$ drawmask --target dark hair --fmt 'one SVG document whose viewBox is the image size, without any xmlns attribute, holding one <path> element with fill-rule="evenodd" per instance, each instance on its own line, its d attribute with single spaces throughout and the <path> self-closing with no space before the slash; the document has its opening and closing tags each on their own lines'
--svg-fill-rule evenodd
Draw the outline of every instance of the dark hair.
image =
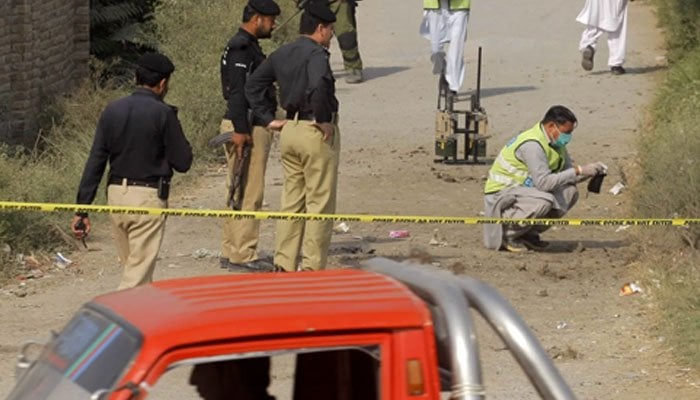
<svg viewBox="0 0 700 400">
<path fill-rule="evenodd" d="M 322 25 L 326 26 L 330 24 L 323 21 L 307 12 L 304 12 L 301 17 L 300 22 L 299 29 L 299 33 L 303 35 L 310 35 L 315 32 L 318 25 Z"/>
<path fill-rule="evenodd" d="M 242 22 L 245 23 L 249 22 L 252 18 L 257 12 L 249 5 L 246 5 L 243 10 L 242 18 Z"/>
<path fill-rule="evenodd" d="M 576 117 L 572 111 L 566 107 L 559 105 L 555 105 L 550 108 L 546 113 L 541 123 L 544 124 L 550 122 L 554 122 L 558 125 L 564 124 L 568 122 L 574 124 L 578 123 Z"/>
<path fill-rule="evenodd" d="M 145 85 L 151 87 L 155 86 L 163 79 L 168 79 L 170 75 L 163 74 L 159 72 L 152 71 L 143 67 L 137 66 L 135 73 L 136 81 L 136 85 Z"/>
</svg>

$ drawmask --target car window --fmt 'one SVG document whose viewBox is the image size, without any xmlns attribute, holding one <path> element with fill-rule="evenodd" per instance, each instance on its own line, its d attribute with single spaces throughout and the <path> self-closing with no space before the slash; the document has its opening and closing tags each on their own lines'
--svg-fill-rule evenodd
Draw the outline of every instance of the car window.
<svg viewBox="0 0 700 400">
<path fill-rule="evenodd" d="M 168 372 L 161 377 L 151 390 L 148 399 L 168 400 L 191 399 L 218 400 L 230 399 L 243 400 L 378 400 L 380 391 L 380 368 L 379 345 L 356 347 L 288 350 L 264 353 L 230 355 L 228 359 L 224 356 L 185 361 L 173 365 Z"/>
<path fill-rule="evenodd" d="M 118 323 L 91 309 L 83 308 L 45 348 L 39 358 L 21 378 L 7 400 L 46 399 L 55 400 L 89 398 L 90 394 L 99 389 L 107 389 L 112 387 L 123 372 L 124 368 L 135 355 L 140 347 L 140 337 L 131 329 L 126 329 Z"/>
</svg>

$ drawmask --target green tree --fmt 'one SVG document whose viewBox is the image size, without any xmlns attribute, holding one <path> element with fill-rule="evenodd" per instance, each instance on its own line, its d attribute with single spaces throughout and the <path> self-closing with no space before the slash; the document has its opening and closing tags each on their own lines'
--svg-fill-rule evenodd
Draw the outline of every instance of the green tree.
<svg viewBox="0 0 700 400">
<path fill-rule="evenodd" d="M 90 33 L 91 37 L 90 52 L 95 58 L 105 62 L 109 66 L 102 75 L 102 80 L 116 80 L 125 83 L 131 80 L 133 62 L 143 53 L 156 50 L 158 46 L 154 33 L 155 29 L 153 24 L 154 10 L 160 0 L 90 0 Z"/>
</svg>

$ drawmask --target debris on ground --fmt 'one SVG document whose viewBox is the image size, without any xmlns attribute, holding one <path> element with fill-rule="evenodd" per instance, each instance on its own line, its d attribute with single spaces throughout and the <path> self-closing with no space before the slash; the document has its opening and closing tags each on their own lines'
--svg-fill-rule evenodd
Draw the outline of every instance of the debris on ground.
<svg viewBox="0 0 700 400">
<path fill-rule="evenodd" d="M 551 358 L 557 360 L 573 360 L 582 358 L 582 354 L 571 347 L 567 345 L 565 349 L 562 349 L 556 346 L 551 346 L 547 351 Z"/>
<path fill-rule="evenodd" d="M 624 183 L 618 182 L 609 190 L 609 194 L 610 193 L 614 195 L 618 195 L 625 187 Z"/>
<path fill-rule="evenodd" d="M 631 283 L 626 283 L 621 287 L 619 296 L 627 296 L 643 292 L 642 288 L 636 283 L 630 282 Z"/>
<path fill-rule="evenodd" d="M 350 227 L 344 222 L 342 222 L 338 224 L 333 228 L 333 232 L 338 233 L 336 234 L 347 233 L 350 231 Z"/>
<path fill-rule="evenodd" d="M 407 230 L 393 230 L 389 232 L 389 237 L 392 238 L 406 238 L 410 237 L 410 232 Z"/>
<path fill-rule="evenodd" d="M 433 235 L 429 242 L 429 245 L 434 246 L 444 247 L 448 246 L 448 244 L 444 237 L 440 237 L 439 231 L 440 230 L 436 228 L 433 232 Z"/>
<path fill-rule="evenodd" d="M 211 258 L 216 257 L 217 258 L 221 256 L 221 252 L 204 248 L 202 248 L 195 250 L 191 255 L 191 257 L 195 259 L 200 259 Z"/>
<path fill-rule="evenodd" d="M 73 263 L 74 262 L 64 256 L 59 252 L 58 252 L 55 259 L 54 264 L 57 268 L 62 269 L 64 269 Z"/>
</svg>

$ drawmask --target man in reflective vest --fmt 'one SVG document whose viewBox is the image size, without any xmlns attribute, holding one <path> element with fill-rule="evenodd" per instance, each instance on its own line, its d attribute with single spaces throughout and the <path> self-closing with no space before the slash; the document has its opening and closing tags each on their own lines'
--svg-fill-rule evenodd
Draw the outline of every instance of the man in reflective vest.
<svg viewBox="0 0 700 400">
<path fill-rule="evenodd" d="M 464 56 L 464 45 L 467 35 L 467 27 L 470 8 L 470 0 L 423 0 L 424 15 L 419 33 L 431 42 L 431 60 L 433 64 L 433 74 L 439 74 L 444 73 L 449 89 L 453 95 L 457 93 L 461 87 L 464 80 L 465 71 Z M 446 43 L 450 43 L 447 55 L 443 49 Z"/>
<path fill-rule="evenodd" d="M 563 106 L 558 105 L 550 108 L 541 122 L 510 140 L 499 153 L 490 170 L 485 187 L 485 216 L 489 218 L 513 218 L 517 219 L 540 218 L 561 218 L 574 206 L 578 198 L 576 184 L 606 171 L 605 165 L 599 162 L 573 166 L 566 148 L 578 121 L 572 111 Z M 487 248 L 517 252 L 545 249 L 549 244 L 540 239 L 540 234 L 550 227 L 542 225 L 492 224 L 484 226 L 484 241 Z"/>
</svg>

